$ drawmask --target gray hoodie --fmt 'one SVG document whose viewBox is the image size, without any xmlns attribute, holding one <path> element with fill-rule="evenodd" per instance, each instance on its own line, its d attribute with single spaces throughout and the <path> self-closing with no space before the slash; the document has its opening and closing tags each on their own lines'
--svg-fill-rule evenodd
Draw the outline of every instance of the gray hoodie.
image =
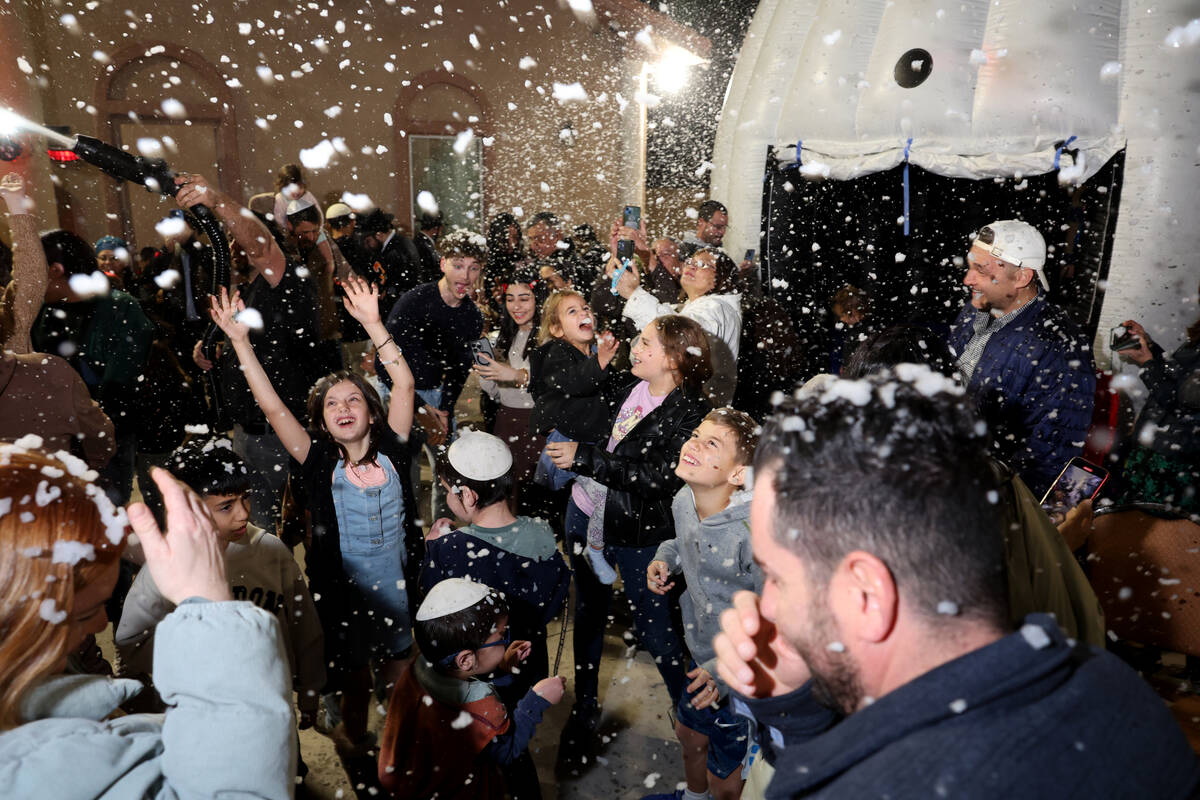
<svg viewBox="0 0 1200 800">
<path fill-rule="evenodd" d="M 702 521 L 698 516 L 691 487 L 684 486 L 674 498 L 672 507 L 676 538 L 663 541 L 656 551 L 655 558 L 668 564 L 673 575 L 682 573 L 688 586 L 680 601 L 687 645 L 695 661 L 716 678 L 716 661 L 711 639 L 720 631 L 719 614 L 731 605 L 732 596 L 743 589 L 762 593 L 763 574 L 753 560 L 749 526 L 749 503 L 752 493 L 748 491 L 735 492 L 726 508 Z M 728 691 L 718 680 L 723 695 Z"/>
<path fill-rule="evenodd" d="M 169 706 L 165 715 L 133 714 L 106 720 L 107 715 L 136 690 L 136 682 L 89 676 L 52 677 L 25 696 L 21 708 L 26 724 L 0 733 L 0 794 L 7 800 L 88 800 L 102 796 L 107 800 L 210 800 L 216 797 L 285 800 L 293 796 L 297 740 L 287 668 L 275 616 L 246 602 L 210 603 L 193 599 L 184 602 L 157 626 L 154 661 L 156 685 Z"/>
</svg>

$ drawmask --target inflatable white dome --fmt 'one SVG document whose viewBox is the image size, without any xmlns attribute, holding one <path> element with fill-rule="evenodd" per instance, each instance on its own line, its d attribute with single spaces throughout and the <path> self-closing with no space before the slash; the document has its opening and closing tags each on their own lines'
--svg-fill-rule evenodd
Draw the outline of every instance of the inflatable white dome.
<svg viewBox="0 0 1200 800">
<path fill-rule="evenodd" d="M 1105 250 L 1106 267 L 1091 314 L 1096 331 L 1098 364 L 1107 364 L 1107 329 L 1130 316 L 1142 320 L 1155 339 L 1171 350 L 1200 312 L 1196 304 L 1200 263 L 1200 7 L 1194 2 L 1011 0 L 762 0 L 749 30 L 727 94 L 713 156 L 712 195 L 730 206 L 729 252 L 759 246 L 770 146 L 774 166 L 799 159 L 800 173 L 810 180 L 846 181 L 895 168 L 905 162 L 939 176 L 986 180 L 1058 173 L 1064 192 L 1089 180 L 1123 149 L 1123 174 Z M 965 252 L 969 230 L 959 231 Z"/>
</svg>

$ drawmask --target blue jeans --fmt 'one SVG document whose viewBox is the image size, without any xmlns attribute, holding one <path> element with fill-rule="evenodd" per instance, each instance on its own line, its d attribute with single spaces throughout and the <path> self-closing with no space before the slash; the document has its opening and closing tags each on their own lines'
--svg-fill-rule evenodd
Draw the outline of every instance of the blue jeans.
<svg viewBox="0 0 1200 800">
<path fill-rule="evenodd" d="M 682 638 L 672 620 L 667 597 L 654 594 L 647 588 L 646 571 L 658 546 L 630 547 L 607 545 L 604 556 L 621 573 L 625 593 L 630 604 L 636 637 L 654 659 L 673 703 L 677 705 L 686 688 L 686 656 Z M 567 548 L 575 575 L 576 589 L 573 644 L 576 674 L 575 684 L 576 702 L 582 704 L 596 704 L 598 699 L 598 673 L 613 587 L 599 582 L 586 562 L 587 517 L 572 500 L 567 507 L 565 526 Z"/>
</svg>

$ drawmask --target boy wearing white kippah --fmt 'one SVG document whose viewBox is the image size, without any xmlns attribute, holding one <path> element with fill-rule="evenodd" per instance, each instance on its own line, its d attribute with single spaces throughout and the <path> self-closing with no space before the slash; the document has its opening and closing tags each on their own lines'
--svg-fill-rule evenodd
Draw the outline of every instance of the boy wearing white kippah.
<svg viewBox="0 0 1200 800">
<path fill-rule="evenodd" d="M 431 589 L 415 615 L 414 635 L 422 654 L 398 682 L 392 696 L 380 744 L 379 775 L 381 785 L 396 798 L 427 797 L 502 799 L 506 791 L 500 769 L 523 756 L 545 710 L 562 699 L 565 681 L 557 676 L 541 680 L 527 693 L 510 716 L 495 691 L 482 677 L 500 670 L 509 670 L 529 653 L 528 641 L 509 641 L 507 604 L 501 595 L 488 586 L 458 577 L 439 582 Z"/>
<path fill-rule="evenodd" d="M 449 577 L 468 578 L 496 589 L 504 595 L 509 608 L 509 622 L 513 637 L 531 642 L 531 652 L 516 675 L 496 681 L 501 697 L 512 708 L 537 681 L 548 676 L 547 625 L 561 612 L 570 587 L 571 573 L 557 547 L 552 529 L 544 520 L 515 516 L 510 505 L 513 489 L 511 450 L 503 440 L 489 433 L 467 430 L 449 447 L 438 472 L 446 493 L 448 507 L 466 526 L 452 531 L 449 520 L 439 519 L 428 534 L 419 582 L 423 591 Z"/>
</svg>

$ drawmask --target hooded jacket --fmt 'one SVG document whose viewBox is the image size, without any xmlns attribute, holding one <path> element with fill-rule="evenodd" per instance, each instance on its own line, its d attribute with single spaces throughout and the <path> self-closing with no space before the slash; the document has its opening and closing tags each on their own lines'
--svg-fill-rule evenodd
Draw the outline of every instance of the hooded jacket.
<svg viewBox="0 0 1200 800">
<path fill-rule="evenodd" d="M 89 676 L 63 676 L 49 679 L 27 695 L 21 704 L 26 723 L 0 735 L 0 791 L 7 800 L 89 800 L 101 796 L 109 800 L 197 800 L 223 797 L 284 799 L 292 797 L 297 743 L 286 662 L 274 616 L 245 602 L 212 603 L 192 599 L 182 604 L 158 626 L 155 669 L 156 684 L 170 707 L 164 715 L 130 715 L 106 720 L 107 715 L 136 690 L 136 682 Z"/>
<path fill-rule="evenodd" d="M 749 699 L 738 696 L 734 707 L 748 707 L 758 721 L 769 724 L 777 771 L 765 795 L 770 800 L 787 798 L 916 797 L 1027 798 L 1191 798 L 1200 785 L 1200 763 L 1164 704 L 1141 678 L 1114 655 L 1067 640 L 1049 615 L 1033 614 L 1018 631 L 942 665 L 902 685 L 823 731 L 814 722 L 832 723 L 837 717 L 822 710 L 804 688 L 783 698 Z M 786 712 L 778 706 L 781 699 L 794 704 Z"/>
<path fill-rule="evenodd" d="M 680 606 L 686 642 L 693 659 L 713 676 L 717 675 L 715 654 L 712 644 L 713 637 L 720 632 L 719 614 L 732 605 L 732 596 L 743 589 L 761 593 L 764 577 L 753 559 L 748 522 L 751 492 L 741 491 L 734 493 L 725 509 L 701 521 L 698 516 L 692 489 L 685 485 L 675 497 L 672 506 L 675 536 L 660 543 L 653 560 L 667 562 L 672 575 L 683 573 L 687 587 L 680 597 Z M 722 694 L 728 691 L 721 682 Z"/>
</svg>

